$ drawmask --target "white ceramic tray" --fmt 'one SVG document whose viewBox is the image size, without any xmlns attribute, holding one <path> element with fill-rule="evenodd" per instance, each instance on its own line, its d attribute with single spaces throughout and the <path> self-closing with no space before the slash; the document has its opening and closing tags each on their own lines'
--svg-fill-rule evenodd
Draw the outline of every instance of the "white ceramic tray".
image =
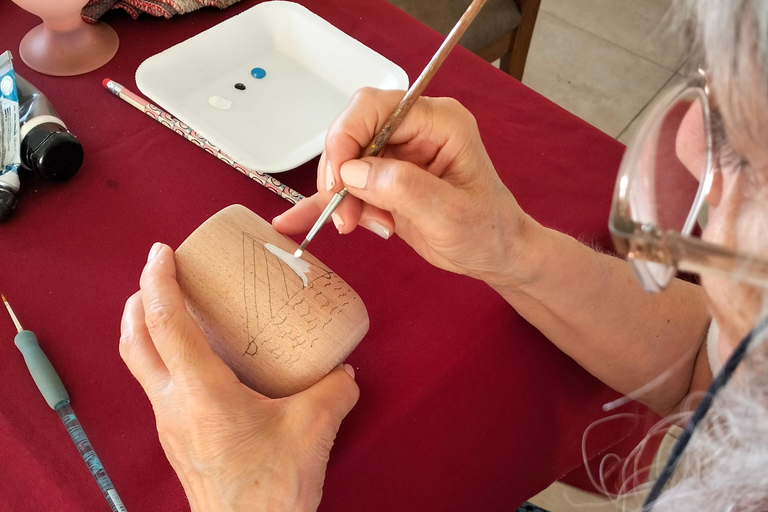
<svg viewBox="0 0 768 512">
<path fill-rule="evenodd" d="M 136 71 L 136 82 L 141 92 L 215 144 L 241 165 L 254 170 L 273 173 L 293 169 L 322 152 L 326 131 L 358 88 L 369 86 L 387 89 L 407 89 L 408 77 L 401 68 L 300 5 L 291 2 L 273 1 L 257 5 L 143 62 Z M 236 83 L 245 86 L 244 90 L 236 89 Z"/>
</svg>

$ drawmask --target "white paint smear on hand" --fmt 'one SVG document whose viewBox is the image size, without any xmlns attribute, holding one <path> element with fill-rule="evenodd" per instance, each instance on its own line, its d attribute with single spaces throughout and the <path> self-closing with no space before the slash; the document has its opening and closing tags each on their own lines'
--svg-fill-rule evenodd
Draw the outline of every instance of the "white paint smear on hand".
<svg viewBox="0 0 768 512">
<path fill-rule="evenodd" d="M 300 258 L 296 258 L 292 254 L 281 249 L 267 242 L 264 247 L 278 258 L 288 265 L 301 278 L 304 287 L 308 286 L 308 280 L 306 275 L 310 270 L 310 263 Z"/>
</svg>

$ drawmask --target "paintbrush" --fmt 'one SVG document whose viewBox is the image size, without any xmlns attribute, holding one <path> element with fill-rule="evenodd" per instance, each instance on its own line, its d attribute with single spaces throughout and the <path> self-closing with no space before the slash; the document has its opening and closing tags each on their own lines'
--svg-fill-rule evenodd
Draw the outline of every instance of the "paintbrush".
<svg viewBox="0 0 768 512">
<path fill-rule="evenodd" d="M 125 507 L 70 405 L 70 398 L 58 374 L 40 346 L 34 333 L 23 328 L 10 305 L 4 295 L 0 294 L 0 298 L 4 304 L 18 332 L 14 340 L 15 344 L 23 356 L 27 367 L 36 385 L 49 406 L 56 411 L 80 454 L 113 512 L 127 512 Z M 49 444 L 47 438 L 45 446 Z"/>
<path fill-rule="evenodd" d="M 377 156 L 386 144 L 405 116 L 429 83 L 460 38 L 474 19 L 486 0 L 473 0 L 468 8 L 446 38 L 440 47 L 401 101 L 367 147 L 362 153 L 360 157 Z M 301 256 L 306 247 L 329 218 L 343 198 L 347 195 L 348 191 L 344 188 L 335 194 L 306 237 L 294 254 L 297 258 Z"/>
</svg>

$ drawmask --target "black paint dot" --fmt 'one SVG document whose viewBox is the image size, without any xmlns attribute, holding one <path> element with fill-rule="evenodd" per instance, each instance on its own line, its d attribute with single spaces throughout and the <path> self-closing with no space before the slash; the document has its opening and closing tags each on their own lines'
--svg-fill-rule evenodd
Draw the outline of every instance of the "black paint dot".
<svg viewBox="0 0 768 512">
<path fill-rule="evenodd" d="M 245 90 L 246 88 L 246 86 L 242 83 L 237 83 L 233 86 L 237 89 L 240 90 Z"/>
</svg>

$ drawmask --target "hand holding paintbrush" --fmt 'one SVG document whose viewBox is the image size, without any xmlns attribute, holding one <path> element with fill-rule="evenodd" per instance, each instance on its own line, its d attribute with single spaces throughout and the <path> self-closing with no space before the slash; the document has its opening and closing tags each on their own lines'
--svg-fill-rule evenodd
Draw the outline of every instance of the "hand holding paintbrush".
<svg viewBox="0 0 768 512">
<path fill-rule="evenodd" d="M 349 233 L 361 226 L 386 239 L 394 233 L 431 264 L 444 270 L 477 278 L 492 286 L 505 289 L 531 277 L 527 273 L 536 265 L 537 253 L 530 247 L 541 247 L 539 238 L 547 233 L 521 209 L 511 192 L 500 178 L 486 150 L 474 115 L 453 98 L 419 97 L 386 146 L 377 156 L 360 159 L 360 153 L 403 99 L 403 92 L 364 88 L 329 128 L 326 147 L 318 171 L 318 193 L 306 199 L 273 220 L 274 229 L 285 234 L 306 233 L 342 184 L 350 192 L 339 209 L 333 212 L 333 222 L 340 233 Z M 359 256 L 362 260 L 369 251 L 362 248 Z M 374 251 L 383 249 L 378 243 Z M 488 68 L 487 73 L 499 72 Z"/>
<path fill-rule="evenodd" d="M 381 151 L 413 105 L 429 83 L 460 38 L 474 19 L 486 0 L 474 0 L 454 27 L 436 53 L 406 94 L 400 103 L 390 115 L 374 138 L 363 152 L 361 158 L 378 155 Z M 347 190 L 344 188 L 335 194 L 293 256 L 300 257 L 303 251 L 321 228 L 329 219 L 338 205 L 347 194 Z"/>
</svg>

